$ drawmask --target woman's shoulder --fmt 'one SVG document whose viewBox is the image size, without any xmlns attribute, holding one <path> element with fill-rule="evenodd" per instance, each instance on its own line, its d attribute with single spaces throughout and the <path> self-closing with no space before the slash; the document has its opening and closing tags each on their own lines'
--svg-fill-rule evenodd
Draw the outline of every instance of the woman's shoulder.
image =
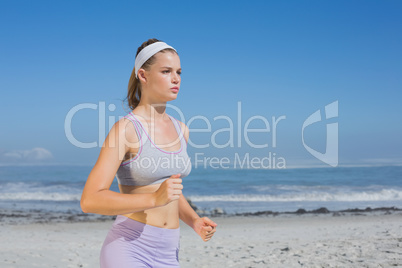
<svg viewBox="0 0 402 268">
<path fill-rule="evenodd" d="M 127 139 L 127 141 L 132 143 L 135 142 L 139 141 L 138 133 L 136 132 L 140 129 L 136 125 L 135 119 L 131 118 L 128 113 L 128 115 L 121 117 L 114 125 L 110 131 L 115 130 L 113 131 L 117 131 L 119 137 L 122 138 Z"/>
<path fill-rule="evenodd" d="M 135 122 L 135 118 L 131 117 L 130 118 L 130 114 L 129 114 L 122 116 L 115 124 L 115 126 L 120 127 L 118 128 L 122 127 L 126 127 L 128 125 L 133 125 Z"/>
</svg>

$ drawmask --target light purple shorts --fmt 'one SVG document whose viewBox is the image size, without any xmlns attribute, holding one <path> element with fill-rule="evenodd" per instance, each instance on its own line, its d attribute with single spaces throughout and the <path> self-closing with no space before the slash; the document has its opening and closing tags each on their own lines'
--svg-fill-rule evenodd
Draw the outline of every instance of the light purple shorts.
<svg viewBox="0 0 402 268">
<path fill-rule="evenodd" d="M 151 268 L 180 267 L 179 263 L 180 233 L 180 228 L 172 229 L 162 228 L 142 223 L 118 214 L 102 246 L 100 257 L 100 268 L 118 268 L 146 267 Z"/>
</svg>

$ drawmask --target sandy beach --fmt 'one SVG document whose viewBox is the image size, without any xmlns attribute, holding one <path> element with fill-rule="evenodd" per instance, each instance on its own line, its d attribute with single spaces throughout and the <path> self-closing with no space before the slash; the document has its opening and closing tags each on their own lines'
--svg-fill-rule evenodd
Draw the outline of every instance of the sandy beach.
<svg viewBox="0 0 402 268">
<path fill-rule="evenodd" d="M 399 211 L 391 213 L 382 212 L 360 213 L 350 213 L 340 216 L 332 214 L 318 214 L 266 216 L 229 216 L 211 217 L 218 225 L 216 235 L 208 242 L 203 242 L 190 227 L 181 222 L 181 249 L 179 255 L 181 267 L 325 267 L 402 267 L 402 213 Z M 108 220 L 103 222 L 78 222 L 18 224 L 2 225 L 0 231 L 0 267 L 99 267 L 99 250 L 112 222 Z"/>
</svg>

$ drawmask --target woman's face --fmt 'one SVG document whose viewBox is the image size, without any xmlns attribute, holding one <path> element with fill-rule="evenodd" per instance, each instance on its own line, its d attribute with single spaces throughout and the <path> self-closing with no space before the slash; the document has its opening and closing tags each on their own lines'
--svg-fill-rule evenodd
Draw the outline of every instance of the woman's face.
<svg viewBox="0 0 402 268">
<path fill-rule="evenodd" d="M 144 73 L 145 79 L 146 80 L 145 85 L 143 82 L 144 95 L 152 102 L 165 102 L 173 100 L 177 98 L 177 95 L 180 88 L 181 78 L 181 71 L 180 60 L 178 55 L 172 52 L 160 52 L 155 54 L 156 62 L 152 65 L 151 65 L 150 69 Z"/>
</svg>

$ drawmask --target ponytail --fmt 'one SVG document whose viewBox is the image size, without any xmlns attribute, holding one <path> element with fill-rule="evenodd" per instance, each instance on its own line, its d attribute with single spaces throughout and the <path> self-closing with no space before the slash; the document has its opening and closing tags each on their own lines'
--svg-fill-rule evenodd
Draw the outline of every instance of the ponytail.
<svg viewBox="0 0 402 268">
<path fill-rule="evenodd" d="M 136 76 L 135 73 L 135 69 L 134 67 L 129 80 L 128 87 L 128 91 L 127 95 L 128 105 L 131 110 L 133 110 L 137 107 L 140 102 L 141 96 L 141 84 L 139 80 Z"/>
</svg>

